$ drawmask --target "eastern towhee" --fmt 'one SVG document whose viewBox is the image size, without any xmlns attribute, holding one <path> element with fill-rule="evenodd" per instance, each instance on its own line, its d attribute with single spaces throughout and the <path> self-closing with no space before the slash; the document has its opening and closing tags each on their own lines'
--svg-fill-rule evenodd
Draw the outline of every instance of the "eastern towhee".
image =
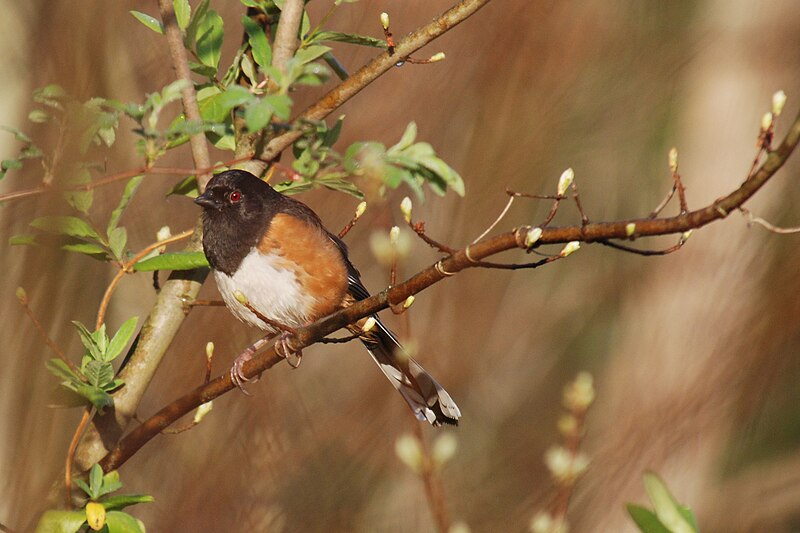
<svg viewBox="0 0 800 533">
<path fill-rule="evenodd" d="M 205 192 L 194 201 L 203 207 L 203 248 L 214 273 L 220 293 L 229 309 L 239 320 L 281 337 L 277 340 L 285 354 L 291 351 L 285 329 L 302 327 L 368 296 L 359 274 L 348 258 L 347 247 L 339 238 L 326 230 L 318 216 L 305 204 L 278 192 L 251 173 L 240 170 L 228 170 L 210 179 Z M 457 424 L 460 410 L 445 389 L 420 365 L 406 353 L 394 334 L 375 315 L 376 325 L 368 332 L 362 332 L 362 323 L 350 325 L 348 329 L 357 334 L 385 375 L 407 402 L 419 420 L 426 420 L 433 425 Z M 247 380 L 241 373 L 243 363 L 255 354 L 255 349 L 243 353 L 232 366 L 231 375 L 237 386 Z"/>
</svg>

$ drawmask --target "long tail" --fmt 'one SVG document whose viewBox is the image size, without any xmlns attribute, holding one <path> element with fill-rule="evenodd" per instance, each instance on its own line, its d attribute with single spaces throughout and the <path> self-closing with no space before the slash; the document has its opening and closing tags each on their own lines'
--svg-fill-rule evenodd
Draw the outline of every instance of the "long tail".
<svg viewBox="0 0 800 533">
<path fill-rule="evenodd" d="M 460 410 L 447 391 L 417 362 L 407 354 L 395 336 L 379 319 L 375 329 L 361 339 L 384 374 L 403 397 L 419 420 L 428 422 L 434 426 L 445 424 L 457 425 L 461 415 Z"/>
</svg>

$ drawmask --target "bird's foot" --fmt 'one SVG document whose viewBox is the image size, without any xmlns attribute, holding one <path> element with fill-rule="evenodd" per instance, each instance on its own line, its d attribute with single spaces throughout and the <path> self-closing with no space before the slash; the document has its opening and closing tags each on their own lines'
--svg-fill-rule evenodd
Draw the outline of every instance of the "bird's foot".
<svg viewBox="0 0 800 533">
<path fill-rule="evenodd" d="M 279 336 L 275 344 L 275 350 L 277 354 L 285 359 L 292 368 L 296 368 L 300 365 L 302 357 L 302 350 L 296 349 L 292 346 L 292 340 L 294 339 L 294 335 L 288 331 L 283 331 Z"/>
<path fill-rule="evenodd" d="M 261 376 L 256 376 L 252 378 L 245 376 L 243 372 L 243 368 L 245 363 L 253 358 L 257 351 L 271 340 L 275 336 L 271 335 L 267 335 L 250 346 L 246 350 L 236 357 L 230 371 L 231 380 L 235 386 L 239 388 L 245 395 L 251 395 L 244 387 L 245 383 L 258 381 Z"/>
</svg>

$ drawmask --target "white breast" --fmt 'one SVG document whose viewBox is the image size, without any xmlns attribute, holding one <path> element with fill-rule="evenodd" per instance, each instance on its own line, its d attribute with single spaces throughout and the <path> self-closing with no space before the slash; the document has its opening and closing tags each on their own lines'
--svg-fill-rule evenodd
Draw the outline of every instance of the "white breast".
<svg viewBox="0 0 800 533">
<path fill-rule="evenodd" d="M 265 255 L 254 248 L 244 259 L 236 272 L 231 276 L 219 271 L 214 271 L 216 281 L 220 292 L 229 310 L 238 318 L 244 322 L 275 334 L 275 328 L 266 324 L 244 305 L 233 295 L 238 291 L 245 295 L 250 304 L 262 314 L 271 320 L 290 327 L 300 327 L 308 323 L 308 314 L 315 301 L 302 291 L 295 273 L 285 265 L 285 259 L 273 254 Z"/>
</svg>

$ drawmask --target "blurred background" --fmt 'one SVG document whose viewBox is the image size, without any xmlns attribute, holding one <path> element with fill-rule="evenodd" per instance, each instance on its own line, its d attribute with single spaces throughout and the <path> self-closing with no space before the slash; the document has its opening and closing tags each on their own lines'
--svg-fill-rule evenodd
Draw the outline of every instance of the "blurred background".
<svg viewBox="0 0 800 533">
<path fill-rule="evenodd" d="M 595 375 L 597 394 L 582 448 L 593 461 L 573 496 L 568 516 L 572 532 L 634 531 L 623 503 L 646 501 L 641 479 L 644 470 L 658 471 L 679 500 L 695 509 L 704 533 L 800 530 L 800 235 L 773 235 L 735 215 L 696 232 L 682 251 L 665 257 L 643 258 L 591 244 L 565 260 L 535 271 L 468 271 L 420 293 L 408 318 L 386 317 L 418 346 L 418 358 L 449 390 L 465 414 L 458 429 L 423 429 L 429 441 L 442 431 L 454 434 L 460 447 L 441 475 L 450 515 L 476 531 L 526 531 L 533 513 L 547 506 L 555 491 L 542 456 L 557 441 L 563 386 L 583 369 Z M 659 3 L 634 0 L 496 1 L 416 55 L 422 58 L 444 50 L 447 60 L 433 65 L 408 65 L 389 72 L 333 115 L 347 114 L 340 148 L 360 139 L 396 143 L 409 121 L 466 180 L 466 198 L 430 196 L 414 213 L 434 238 L 462 247 L 493 222 L 506 202 L 505 188 L 552 195 L 562 169 L 574 167 L 586 214 L 595 221 L 646 216 L 671 186 L 666 152 L 677 145 L 690 208 L 700 207 L 738 187 L 752 163 L 759 123 L 774 91 L 784 88 L 790 99 L 776 134 L 781 139 L 800 102 L 800 11 L 795 0 L 676 0 Z M 225 394 L 201 425 L 182 435 L 157 437 L 121 469 L 125 491 L 154 494 L 156 503 L 130 508 L 153 531 L 435 531 L 422 483 L 394 454 L 395 441 L 417 423 L 360 346 L 312 346 L 297 371 L 280 364 L 249 389 L 255 395 Z M 13 295 L 21 284 L 49 335 L 77 360 L 81 349 L 70 320 L 93 323 L 98 303 L 114 272 L 108 265 L 54 249 L 5 247 L 2 254 L 0 353 L 0 522 L 22 531 L 57 477 L 80 412 L 46 406 L 56 380 L 43 369 L 50 354 Z M 164 40 L 126 14 L 132 8 L 156 14 L 156 2 L 4 1 L 0 29 L 4 78 L 0 122 L 34 133 L 45 147 L 53 134 L 27 122 L 31 90 L 55 82 L 83 100 L 96 95 L 137 102 L 174 79 Z M 203 381 L 205 342 L 216 342 L 215 375 L 227 371 L 234 355 L 258 336 L 219 307 L 193 310 L 139 408 L 142 419 Z M 176 233 L 191 227 L 199 212 L 187 198 L 163 196 L 179 177 L 150 176 L 124 216 L 132 249 L 143 248 L 165 224 Z M 379 13 L 387 10 L 398 38 L 446 9 L 450 2 L 376 0 L 339 7 L 329 28 L 380 36 Z M 409 192 L 401 189 L 371 208 L 346 239 L 368 287 L 377 292 L 387 284 L 387 272 L 376 266 L 367 244 L 370 230 L 402 222 L 397 203 Z M 747 206 L 777 225 L 798 226 L 800 153 Z M 112 301 L 107 323 L 114 329 L 131 315 L 145 316 L 155 297 L 150 275 L 127 276 Z M 0 205 L 2 240 L 24 231 L 32 217 L 69 210 L 58 197 L 39 197 Z M 348 221 L 357 201 L 334 192 L 318 191 L 301 195 L 335 231 Z M 126 121 L 104 164 L 108 174 L 140 165 Z M 542 220 L 550 205 L 518 200 L 496 231 Z M 239 43 L 240 3 L 211 2 L 226 20 L 225 64 Z M 35 164 L 0 182 L 2 193 L 36 185 L 41 176 Z M 338 44 L 334 52 L 352 72 L 375 54 L 373 50 Z M 409 276 L 438 257 L 419 240 L 401 270 Z M 123 190 L 121 184 L 97 190 L 94 211 L 105 218 Z M 333 83 L 297 94 L 296 111 L 311 102 Z M 160 163 L 191 167 L 188 145 Z M 328 0 L 310 1 L 312 23 L 328 10 Z M 574 208 L 566 204 L 555 224 L 578 223 Z M 17 153 L 12 135 L 0 139 L 3 158 Z M 209 279 L 200 297 L 217 298 L 215 284 Z M 637 244 L 654 247 L 675 242 L 673 238 Z"/>
</svg>

